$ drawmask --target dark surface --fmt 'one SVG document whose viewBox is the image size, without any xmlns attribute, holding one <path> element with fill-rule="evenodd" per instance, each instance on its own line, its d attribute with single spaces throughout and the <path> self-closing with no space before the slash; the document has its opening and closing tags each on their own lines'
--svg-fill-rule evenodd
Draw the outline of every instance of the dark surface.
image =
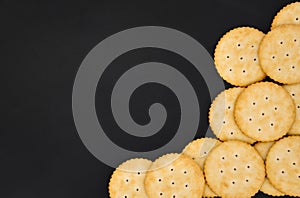
<svg viewBox="0 0 300 198">
<path fill-rule="evenodd" d="M 130 69 L 140 64 L 150 62 L 155 62 L 164 63 L 173 67 L 186 77 L 197 94 L 198 99 L 200 106 L 200 116 L 205 115 L 200 121 L 197 133 L 197 136 L 204 136 L 208 126 L 208 120 L 207 118 L 209 106 L 211 103 L 209 92 L 206 84 L 200 73 L 197 70 L 190 62 L 181 56 L 173 52 L 166 50 L 154 48 L 140 48 L 125 53 L 118 57 L 110 64 L 102 75 L 98 83 L 96 94 L 96 106 L 99 122 L 106 134 L 115 144 L 131 151 L 142 152 L 152 151 L 161 147 L 168 143 L 173 138 L 177 131 L 180 123 L 181 115 L 181 111 L 180 104 L 176 95 L 172 90 L 161 84 L 150 82 L 136 88 L 130 98 L 129 107 L 132 119 L 137 123 L 141 125 L 145 125 L 149 123 L 151 119 L 148 113 L 150 106 L 155 103 L 159 103 L 164 106 L 168 115 L 163 127 L 153 135 L 149 137 L 139 137 L 128 134 L 119 127 L 115 121 L 111 109 L 111 94 L 113 87 L 121 76 Z"/>
<path fill-rule="evenodd" d="M 198 40 L 212 55 L 215 46 L 219 38 L 230 29 L 239 26 L 253 26 L 265 32 L 269 30 L 272 19 L 279 9 L 290 2 L 281 0 L 249 1 L 228 0 L 194 1 L 199 3 L 184 1 L 180 3 L 173 1 L 120 1 L 120 3 L 109 1 L 43 1 L 26 1 L 0 0 L 0 21 L 1 83 L 3 88 L 1 96 L 2 114 L 0 137 L 0 197 L 7 198 L 33 198 L 37 197 L 54 198 L 108 197 L 107 185 L 113 169 L 101 163 L 89 153 L 80 140 L 75 128 L 72 115 L 71 100 L 73 83 L 77 70 L 86 54 L 98 43 L 110 35 L 131 27 L 150 25 L 170 27 L 186 33 Z M 258 196 L 264 196 L 261 192 Z"/>
</svg>

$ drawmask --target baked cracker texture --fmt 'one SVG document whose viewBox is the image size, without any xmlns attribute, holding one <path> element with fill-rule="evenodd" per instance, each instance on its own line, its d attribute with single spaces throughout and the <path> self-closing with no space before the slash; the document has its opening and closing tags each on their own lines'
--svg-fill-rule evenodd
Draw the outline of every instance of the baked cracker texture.
<svg viewBox="0 0 300 198">
<path fill-rule="evenodd" d="M 265 78 L 265 74 L 260 66 L 258 55 L 258 50 L 260 43 L 264 36 L 264 33 L 254 28 L 248 27 L 240 27 L 232 30 L 226 33 L 219 41 L 216 47 L 214 55 L 214 59 L 217 70 L 221 77 L 228 82 L 233 85 L 238 86 L 246 86 L 255 82 L 260 81 Z"/>
<path fill-rule="evenodd" d="M 281 192 L 272 185 L 267 177 L 266 177 L 264 182 L 260 190 L 261 191 L 266 194 L 268 195 L 275 196 L 284 196 L 285 194 Z M 259 142 L 254 145 L 254 147 L 258 152 L 263 159 L 264 160 L 265 160 L 270 149 L 273 145 L 276 142 L 272 141 L 270 142 Z"/>
<path fill-rule="evenodd" d="M 299 156 L 300 150 L 300 136 L 288 136 L 278 141 L 271 147 L 266 159 L 266 168 L 267 176 L 269 179 L 271 184 L 276 188 L 282 192 L 288 195 L 293 196 L 300 196 L 300 154 Z"/>
<path fill-rule="evenodd" d="M 222 197 L 249 197 L 253 196 L 258 192 L 264 181 L 265 177 L 265 170 L 264 161 L 255 149 L 249 144 L 243 142 L 237 141 L 227 141 L 218 146 L 211 151 L 207 158 L 205 162 L 204 169 L 205 176 L 208 184 L 212 190 Z"/>
<path fill-rule="evenodd" d="M 209 152 L 215 147 L 221 144 L 221 142 L 216 139 L 210 138 L 200 138 L 189 143 L 184 149 L 182 153 L 193 159 L 200 167 L 202 171 L 203 169 L 204 163 Z M 212 191 L 207 184 L 205 184 L 204 193 L 203 192 L 203 197 L 215 197 L 218 195 Z"/>
<path fill-rule="evenodd" d="M 238 140 L 246 142 L 251 144 L 257 141 L 249 137 L 242 132 L 237 125 L 234 118 L 234 112 L 236 100 L 241 92 L 245 89 L 237 87 L 235 88 L 231 88 L 220 93 L 214 100 L 211 105 L 209 112 L 209 120 L 210 126 L 213 132 L 219 139 L 223 141 L 230 140 Z"/>
<path fill-rule="evenodd" d="M 246 88 L 239 96 L 236 102 L 235 110 L 234 114 L 235 116 L 235 120 L 237 124 L 243 133 L 252 138 L 258 141 L 273 141 L 278 139 L 287 134 L 293 123 L 295 119 L 295 106 L 293 100 L 287 91 L 282 87 L 274 83 L 270 82 L 260 82 L 251 85 Z"/>
<path fill-rule="evenodd" d="M 295 120 L 291 128 L 288 133 L 288 135 L 300 135 L 300 83 L 297 84 L 287 85 L 286 85 L 283 87 L 287 90 L 294 101 L 296 110 L 296 115 Z"/>
<path fill-rule="evenodd" d="M 287 24 L 291 24 L 300 25 L 300 2 L 295 2 L 286 6 L 280 10 L 274 18 L 271 27 L 271 29 L 273 29 L 281 25 Z"/>
<path fill-rule="evenodd" d="M 281 25 L 267 33 L 260 45 L 258 52 L 261 66 L 264 71 L 269 77 L 278 82 L 285 84 L 292 84 L 300 82 L 300 49 L 299 51 L 300 43 L 300 25 Z"/>
<path fill-rule="evenodd" d="M 112 198 L 138 198 L 142 197 L 147 198 L 147 196 L 146 192 L 144 188 L 144 180 L 146 173 L 152 162 L 150 160 L 139 158 L 135 158 L 137 159 L 132 159 L 125 162 L 120 165 L 113 173 L 110 180 L 109 185 L 109 196 Z"/>
<path fill-rule="evenodd" d="M 205 180 L 201 169 L 196 162 L 189 157 L 183 154 L 171 153 L 173 154 L 167 154 L 161 157 L 154 161 L 146 175 L 144 184 L 147 194 L 149 198 L 159 198 L 164 197 L 173 198 L 198 198 L 202 197 L 204 189 Z"/>
</svg>

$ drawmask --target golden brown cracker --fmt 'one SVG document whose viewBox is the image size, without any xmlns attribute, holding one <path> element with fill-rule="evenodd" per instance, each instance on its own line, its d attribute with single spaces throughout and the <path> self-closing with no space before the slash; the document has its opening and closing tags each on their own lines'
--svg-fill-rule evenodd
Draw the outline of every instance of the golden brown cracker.
<svg viewBox="0 0 300 198">
<path fill-rule="evenodd" d="M 246 143 L 238 141 L 227 141 L 216 147 L 211 151 L 207 158 L 205 162 L 204 169 L 205 176 L 208 184 L 212 190 L 222 197 L 250 197 L 256 194 L 260 188 L 263 183 L 265 176 L 265 170 L 264 163 L 262 159 L 256 150 L 250 145 Z"/>
<path fill-rule="evenodd" d="M 243 133 L 250 137 L 259 141 L 273 141 L 278 139 L 285 135 L 289 130 L 293 123 L 295 118 L 295 106 L 293 101 L 291 97 L 286 90 L 282 87 L 274 83 L 268 82 L 261 82 L 249 86 L 240 94 L 236 102 L 235 110 L 234 114 L 235 116 L 235 120 L 237 124 Z"/>
<path fill-rule="evenodd" d="M 146 173 L 152 162 L 151 161 L 146 159 L 136 158 L 137 159 L 132 159 L 125 162 L 120 165 L 113 173 L 109 183 L 109 194 L 111 198 L 137 198 L 144 197 L 146 198 L 147 196 L 146 192 L 144 188 L 144 180 Z"/>
<path fill-rule="evenodd" d="M 281 25 L 267 33 L 260 45 L 258 54 L 259 56 L 261 66 L 265 73 L 270 77 L 276 81 L 285 84 L 292 84 L 300 82 L 300 53 L 299 49 L 300 45 L 300 26 L 296 25 Z"/>
<path fill-rule="evenodd" d="M 281 25 L 287 24 L 291 24 L 300 25 L 300 2 L 295 2 L 286 6 L 280 10 L 274 18 L 271 27 L 271 29 L 273 29 Z"/>
<path fill-rule="evenodd" d="M 286 85 L 283 87 L 287 90 L 294 101 L 296 109 L 296 115 L 295 120 L 293 124 L 288 133 L 290 135 L 300 135 L 300 83 L 297 84 L 287 85 Z"/>
<path fill-rule="evenodd" d="M 213 132 L 219 139 L 223 141 L 230 140 L 238 140 L 253 144 L 255 140 L 247 136 L 240 130 L 235 121 L 233 111 L 234 113 L 236 99 L 239 95 L 245 88 L 231 88 L 222 92 L 216 97 L 211 105 L 209 112 L 209 120 L 210 126 Z"/>
<path fill-rule="evenodd" d="M 216 146 L 218 146 L 221 142 L 216 139 L 210 138 L 200 138 L 189 143 L 184 149 L 182 153 L 188 156 L 194 160 L 200 167 L 202 169 L 203 169 L 204 163 L 205 160 L 210 151 Z"/>
<path fill-rule="evenodd" d="M 268 195 L 275 196 L 284 196 L 285 194 L 281 192 L 273 186 L 270 182 L 268 178 L 265 178 L 265 180 L 263 184 L 260 189 L 260 191 L 261 191 L 266 194 Z"/>
<path fill-rule="evenodd" d="M 265 178 L 265 180 L 263 184 L 260 189 L 263 193 L 273 196 L 283 196 L 284 194 L 277 189 L 269 182 L 268 178 Z M 264 160 L 265 160 L 269 151 L 269 150 L 275 142 L 273 141 L 271 142 L 259 142 L 254 145 L 254 147 L 258 152 L 263 159 Z"/>
<path fill-rule="evenodd" d="M 261 41 L 265 34 L 256 29 L 249 27 L 240 27 L 232 30 L 228 32 L 221 38 L 216 47 L 214 55 L 215 64 L 218 72 L 222 78 L 233 85 L 240 86 L 245 86 L 261 80 L 265 78 L 265 74 L 261 68 L 259 63 L 258 52 L 258 48 Z"/>
<path fill-rule="evenodd" d="M 263 159 L 264 160 L 265 160 L 267 155 L 269 151 L 269 150 L 275 142 L 273 141 L 269 141 L 271 142 L 257 142 L 254 146 L 254 147 L 258 152 Z"/>
<path fill-rule="evenodd" d="M 267 176 L 273 186 L 282 192 L 288 195 L 293 196 L 300 196 L 300 154 L 299 156 L 300 150 L 300 136 L 290 136 L 282 139 L 278 141 L 271 147 L 266 159 L 266 168 Z"/>
<path fill-rule="evenodd" d="M 210 138 L 200 138 L 189 143 L 184 149 L 182 153 L 190 157 L 191 158 L 200 166 L 201 170 L 203 170 L 204 163 L 207 156 L 212 149 L 216 146 L 220 145 L 221 142 L 216 139 Z M 204 194 L 203 192 L 203 197 L 215 197 L 217 196 L 205 183 Z"/>
<path fill-rule="evenodd" d="M 146 191 L 149 198 L 159 198 L 163 197 L 174 198 L 172 197 L 178 198 L 183 197 L 198 198 L 203 195 L 205 181 L 204 180 L 203 172 L 194 160 L 187 156 L 183 154 L 176 154 L 174 153 L 165 155 L 155 160 L 146 175 L 145 182 L 144 181 Z"/>
</svg>

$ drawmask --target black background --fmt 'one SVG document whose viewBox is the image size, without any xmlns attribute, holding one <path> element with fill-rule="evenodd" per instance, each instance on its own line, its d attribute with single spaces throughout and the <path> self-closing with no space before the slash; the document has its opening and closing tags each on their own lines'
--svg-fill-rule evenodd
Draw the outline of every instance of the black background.
<svg viewBox="0 0 300 198">
<path fill-rule="evenodd" d="M 45 198 L 62 197 L 82 198 L 108 197 L 107 185 L 113 169 L 103 164 L 91 155 L 81 142 L 76 130 L 72 115 L 72 87 L 76 73 L 83 59 L 94 46 L 110 35 L 131 27 L 150 25 L 170 27 L 186 33 L 198 40 L 208 51 L 211 55 L 218 40 L 228 30 L 238 26 L 253 26 L 265 32 L 269 30 L 272 19 L 279 9 L 292 1 L 275 0 L 256 0 L 248 1 L 230 0 L 192 1 L 121 1 L 117 2 L 109 1 L 28 1 L 0 0 L 0 42 L 1 88 L 1 96 L 2 116 L 0 128 L 0 198 L 30 198 L 41 197 Z M 258 196 L 264 196 L 261 192 Z"/>
</svg>

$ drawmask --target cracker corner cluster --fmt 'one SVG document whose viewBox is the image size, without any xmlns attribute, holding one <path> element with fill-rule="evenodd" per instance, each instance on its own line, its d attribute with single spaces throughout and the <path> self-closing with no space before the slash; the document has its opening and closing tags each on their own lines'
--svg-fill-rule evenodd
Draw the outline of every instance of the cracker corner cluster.
<svg viewBox="0 0 300 198">
<path fill-rule="evenodd" d="M 300 2 L 296 2 L 283 7 L 273 19 L 271 30 L 266 34 L 254 28 L 248 27 L 241 27 L 230 30 L 219 41 L 215 49 L 214 58 L 217 71 L 223 79 L 235 86 L 220 93 L 212 102 L 209 112 L 209 123 L 213 132 L 218 139 L 212 138 L 200 138 L 189 143 L 181 153 L 171 153 L 163 155 L 154 161 L 138 158 L 129 160 L 121 164 L 113 173 L 110 180 L 108 190 L 111 198 L 159 198 L 166 197 L 170 198 L 201 197 L 250 197 L 256 194 L 259 190 L 268 195 L 275 196 L 300 196 L 300 59 L 298 61 L 300 45 Z M 264 81 L 267 75 L 274 81 L 270 82 Z"/>
</svg>

